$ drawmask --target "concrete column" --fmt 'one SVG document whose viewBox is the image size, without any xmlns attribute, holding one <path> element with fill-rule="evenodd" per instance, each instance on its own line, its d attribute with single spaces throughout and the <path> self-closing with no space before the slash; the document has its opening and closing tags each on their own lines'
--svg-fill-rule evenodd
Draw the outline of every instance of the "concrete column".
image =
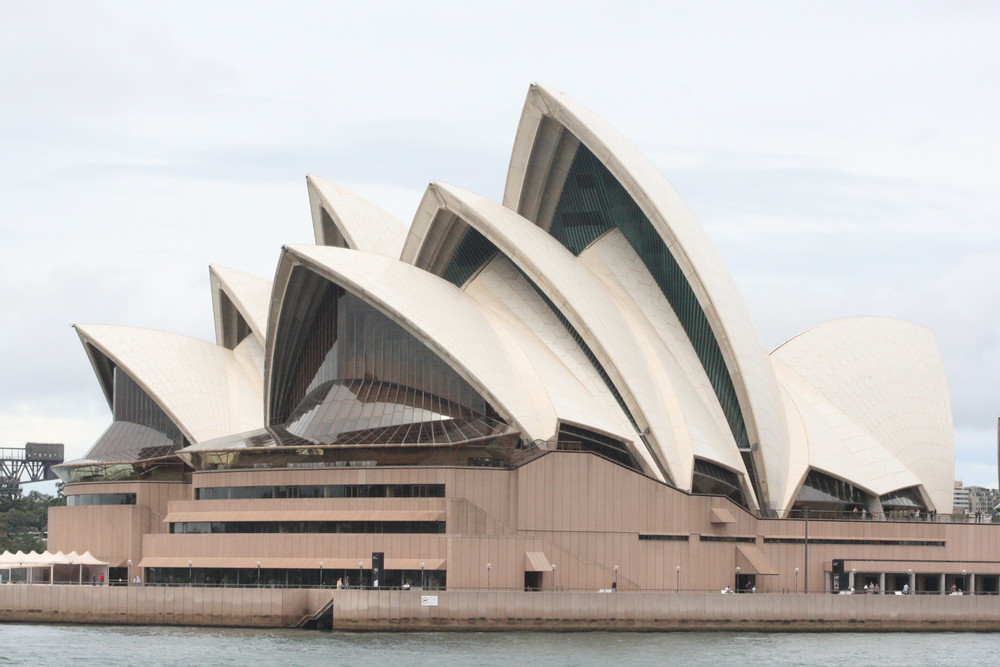
<svg viewBox="0 0 1000 667">
<path fill-rule="evenodd" d="M 885 590 L 885 572 L 881 572 L 879 578 L 879 594 L 884 594 Z"/>
<path fill-rule="evenodd" d="M 946 574 L 943 572 L 940 576 L 940 593 L 943 595 L 947 594 L 946 583 Z"/>
<path fill-rule="evenodd" d="M 916 578 L 916 574 L 911 572 L 909 575 L 909 579 L 908 581 L 911 595 L 912 594 L 916 593 L 915 582 Z"/>
<path fill-rule="evenodd" d="M 976 588 L 976 577 L 975 573 L 970 573 L 968 576 L 968 580 L 967 584 L 968 588 L 967 592 L 974 595 Z"/>
<path fill-rule="evenodd" d="M 848 584 L 848 588 L 852 590 L 855 586 L 855 572 L 852 570 L 849 574 Z"/>
</svg>

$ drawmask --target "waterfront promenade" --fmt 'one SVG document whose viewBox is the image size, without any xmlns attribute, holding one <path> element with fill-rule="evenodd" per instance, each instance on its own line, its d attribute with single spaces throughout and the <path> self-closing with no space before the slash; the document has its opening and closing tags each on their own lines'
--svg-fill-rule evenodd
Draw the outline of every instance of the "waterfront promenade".
<svg viewBox="0 0 1000 667">
<path fill-rule="evenodd" d="M 294 588 L 133 587 L 13 584 L 0 586 L 0 622 L 66 623 L 248 627 L 298 627 L 318 614 L 335 629 L 344 630 L 665 630 L 1000 631 L 1000 596 L 773 594 L 724 595 L 708 593 L 613 593 L 486 591 L 349 590 Z"/>
</svg>

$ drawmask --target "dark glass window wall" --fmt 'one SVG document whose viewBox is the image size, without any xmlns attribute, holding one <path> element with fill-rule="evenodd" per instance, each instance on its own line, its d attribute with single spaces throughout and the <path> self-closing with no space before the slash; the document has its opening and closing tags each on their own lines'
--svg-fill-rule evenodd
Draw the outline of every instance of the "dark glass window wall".
<svg viewBox="0 0 1000 667">
<path fill-rule="evenodd" d="M 800 515 L 802 510 L 806 509 L 831 512 L 850 512 L 855 509 L 867 509 L 871 502 L 871 497 L 860 489 L 844 481 L 825 474 L 816 470 L 810 470 L 795 502 L 793 509 Z"/>
<path fill-rule="evenodd" d="M 148 585 L 263 587 L 275 588 L 288 587 L 315 587 L 336 588 L 339 580 L 342 588 L 370 588 L 372 584 L 372 571 L 357 568 L 291 569 L 265 568 L 176 568 L 159 567 L 146 569 Z M 440 590 L 446 588 L 446 572 L 435 570 L 383 570 L 378 588 L 397 589 L 407 586 L 412 590 Z"/>
<path fill-rule="evenodd" d="M 87 454 L 85 458 L 100 461 L 112 461 L 125 462 L 166 456 L 188 444 L 180 430 L 171 419 L 143 389 L 122 369 L 113 367 L 113 409 L 114 421 Z"/>
<path fill-rule="evenodd" d="M 723 355 L 705 314 L 682 270 L 654 227 L 625 189 L 592 152 L 580 143 L 560 194 L 549 230 L 550 234 L 577 256 L 601 235 L 616 228 L 624 235 L 652 276 L 677 315 L 695 349 L 719 400 L 738 446 L 744 450 L 750 446 L 743 415 Z"/>
<path fill-rule="evenodd" d="M 730 470 L 708 461 L 696 458 L 694 464 L 694 471 L 692 487 L 692 494 L 722 495 L 728 497 L 741 506 L 746 507 L 744 496 L 738 475 Z"/>
<path fill-rule="evenodd" d="M 493 435 L 503 422 L 484 398 L 426 345 L 388 317 L 350 293 L 303 268 L 294 269 L 288 293 L 302 295 L 302 299 L 285 298 L 298 311 L 277 344 L 293 354 L 277 356 L 275 409 L 272 413 L 272 423 L 282 423 L 289 434 L 315 443 L 332 444 L 346 439 L 344 435 L 372 430 L 381 440 L 415 442 L 434 442 Z M 399 434 L 387 434 L 384 429 L 400 426 Z"/>
<path fill-rule="evenodd" d="M 66 496 L 67 506 L 117 505 L 136 505 L 136 493 L 105 493 L 103 494 L 79 494 Z"/>
<path fill-rule="evenodd" d="M 376 534 L 392 533 L 401 534 L 437 534 L 445 532 L 445 521 L 276 521 L 272 522 L 258 521 L 233 521 L 231 522 L 176 522 L 170 524 L 170 532 L 176 534 L 293 534 L 312 533 L 333 534 L 337 533 Z"/>
<path fill-rule="evenodd" d="M 297 485 L 275 486 L 205 487 L 195 489 L 196 500 L 299 498 L 445 498 L 445 484 L 369 484 L 367 485 Z"/>
</svg>

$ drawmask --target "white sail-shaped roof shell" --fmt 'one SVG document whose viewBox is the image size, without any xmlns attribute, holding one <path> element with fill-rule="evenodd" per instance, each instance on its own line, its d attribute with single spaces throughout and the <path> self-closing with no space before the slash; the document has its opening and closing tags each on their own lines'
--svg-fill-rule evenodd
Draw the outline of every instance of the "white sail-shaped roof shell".
<svg viewBox="0 0 1000 667">
<path fill-rule="evenodd" d="M 568 170 L 568 164 L 560 163 L 555 146 L 545 147 L 550 164 L 532 164 L 532 153 L 544 118 L 550 118 L 567 130 L 592 152 L 622 185 L 653 225 L 685 274 L 703 309 L 722 352 L 739 401 L 758 467 L 757 476 L 769 499 L 783 498 L 790 482 L 788 467 L 788 438 L 782 399 L 776 378 L 741 295 L 724 264 L 687 206 L 654 165 L 614 128 L 582 106 L 565 96 L 538 85 L 531 85 L 515 140 L 504 197 L 504 205 L 535 220 L 540 207 L 553 206 L 553 202 L 540 202 L 539 182 L 550 170 Z M 541 136 L 542 142 L 559 138 Z"/>
<path fill-rule="evenodd" d="M 906 321 L 877 317 L 854 317 L 821 324 L 791 339 L 772 352 L 782 383 L 806 420 L 810 466 L 827 471 L 879 495 L 920 483 L 937 512 L 949 512 L 952 506 L 954 471 L 954 448 L 951 410 L 943 363 L 932 331 Z"/>
<path fill-rule="evenodd" d="M 536 399 L 534 406 L 540 417 L 587 427 L 637 447 L 635 431 L 596 372 L 557 318 L 506 258 L 497 256 L 463 289 L 482 309 L 483 314 L 494 328 L 506 330 L 523 352 L 535 375 L 542 379 L 546 391 Z M 553 422 L 550 430 L 555 436 L 557 423 Z"/>
<path fill-rule="evenodd" d="M 544 231 L 507 208 L 478 195 L 450 186 L 435 184 L 428 189 L 412 227 L 402 258 L 420 266 L 434 264 L 436 249 L 452 246 L 446 232 L 432 227 L 438 210 L 444 208 L 460 213 L 460 217 L 501 250 L 547 296 L 586 341 L 636 419 L 648 448 L 644 450 L 648 465 L 657 465 L 679 488 L 690 488 L 695 454 L 741 472 L 745 470 L 733 444 L 727 450 L 705 434 L 718 424 L 687 395 L 685 374 L 669 361 L 670 352 L 642 314 L 625 300 L 618 298 L 585 264 Z"/>
<path fill-rule="evenodd" d="M 323 246 L 286 246 L 278 272 L 277 285 L 286 284 L 291 270 L 297 265 L 302 265 L 364 300 L 422 341 L 483 396 L 509 424 L 521 430 L 527 439 L 548 439 L 554 436 L 556 419 L 547 396 L 545 384 L 511 333 L 487 318 L 473 300 L 446 281 L 402 262 L 373 254 Z M 276 303 L 271 320 L 278 332 L 281 326 L 281 303 Z M 284 353 L 272 343 L 268 348 L 269 367 L 274 365 L 274 356 Z M 271 340 L 280 340 L 279 333 Z"/>
<path fill-rule="evenodd" d="M 380 208 L 352 192 L 313 176 L 307 176 L 307 187 L 314 229 L 316 245 L 344 247 L 398 258 L 406 235 L 406 229 L 403 224 Z"/>
<path fill-rule="evenodd" d="M 565 327 L 528 282 L 513 261 L 502 253 L 493 258 L 462 286 L 463 291 L 483 307 L 484 315 L 497 327 L 506 327 L 517 339 L 548 391 L 547 400 L 560 421 L 587 427 L 630 444 L 636 458 L 647 472 L 659 476 L 658 466 L 597 372 Z M 440 212 L 452 213 L 466 226 L 483 227 L 476 216 L 490 216 L 489 207 L 478 207 L 474 212 L 456 188 L 432 184 L 423 200 L 412 228 L 414 232 L 404 252 L 404 259 L 414 261 L 423 245 L 418 238 L 436 237 L 447 247 L 454 247 L 465 226 L 453 225 L 446 229 Z M 512 213 L 493 202 L 492 209 L 508 217 Z M 458 196 L 438 196 L 444 189 Z M 430 229 L 429 225 L 440 225 L 442 229 Z"/>
<path fill-rule="evenodd" d="M 245 321 L 261 346 L 265 344 L 267 320 L 270 305 L 271 281 L 242 271 L 218 265 L 209 266 L 217 344 L 223 345 L 234 336 L 227 329 L 230 325 L 226 314 L 225 300 L 228 299 Z"/>
<path fill-rule="evenodd" d="M 206 341 L 156 330 L 106 325 L 75 325 L 103 385 L 110 379 L 102 376 L 95 353 L 102 355 L 128 374 L 163 410 L 191 443 L 258 428 L 263 425 L 261 384 L 250 376 L 233 351 Z M 111 387 L 105 385 L 104 390 L 110 401 Z"/>
</svg>

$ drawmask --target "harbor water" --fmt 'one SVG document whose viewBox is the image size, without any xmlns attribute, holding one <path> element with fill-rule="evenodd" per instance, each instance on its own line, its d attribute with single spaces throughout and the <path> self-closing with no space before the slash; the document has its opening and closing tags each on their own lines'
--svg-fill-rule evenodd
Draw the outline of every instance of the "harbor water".
<svg viewBox="0 0 1000 667">
<path fill-rule="evenodd" d="M 546 665 L 669 664 L 719 667 L 725 665 L 897 665 L 901 666 L 995 664 L 1000 650 L 1000 633 L 872 633 L 602 632 L 526 632 L 358 633 L 291 630 L 218 629 L 153 626 L 107 626 L 4 624 L 0 626 L 0 665 L 236 665 L 480 665 L 541 664 Z"/>
</svg>

